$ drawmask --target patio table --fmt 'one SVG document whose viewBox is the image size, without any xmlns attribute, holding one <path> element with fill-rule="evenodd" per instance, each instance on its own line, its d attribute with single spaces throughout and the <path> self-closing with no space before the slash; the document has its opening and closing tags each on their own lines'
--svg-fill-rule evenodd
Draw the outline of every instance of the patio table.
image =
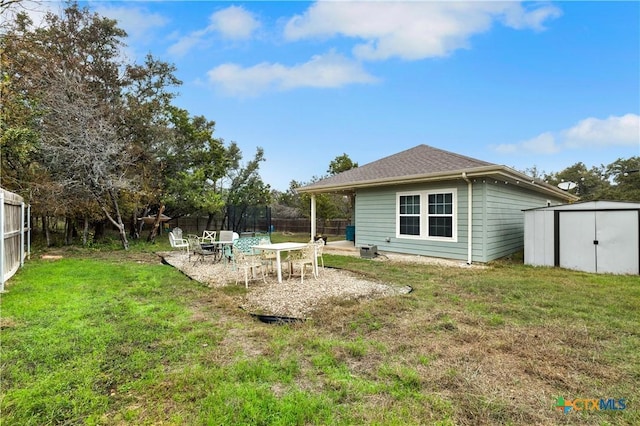
<svg viewBox="0 0 640 426">
<path fill-rule="evenodd" d="M 212 241 L 214 242 L 202 243 L 200 244 L 203 250 L 212 251 L 214 254 L 214 263 L 222 260 L 224 256 L 224 245 L 231 245 L 234 243 L 231 241 Z"/>
<path fill-rule="evenodd" d="M 259 250 L 272 251 L 276 253 L 276 265 L 278 282 L 282 284 L 281 259 L 281 252 L 286 251 L 300 250 L 304 249 L 307 245 L 306 243 L 285 242 L 281 243 L 262 244 L 256 245 L 251 247 L 255 250 Z"/>
</svg>

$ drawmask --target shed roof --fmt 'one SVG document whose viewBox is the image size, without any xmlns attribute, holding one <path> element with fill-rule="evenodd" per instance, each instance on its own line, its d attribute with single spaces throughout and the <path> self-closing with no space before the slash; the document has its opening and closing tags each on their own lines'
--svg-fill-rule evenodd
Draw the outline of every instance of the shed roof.
<svg viewBox="0 0 640 426">
<path fill-rule="evenodd" d="M 636 202 L 600 200 L 595 200 L 593 201 L 586 201 L 569 204 L 565 204 L 541 207 L 524 210 L 525 211 L 593 211 L 616 210 L 640 210 L 640 203 Z"/>
<path fill-rule="evenodd" d="M 437 148 L 428 145 L 422 144 L 409 149 L 318 181 L 296 190 L 303 193 L 346 192 L 361 188 L 421 182 L 438 181 L 463 178 L 463 173 L 466 178 L 479 177 L 488 177 L 526 185 L 539 192 L 544 192 L 569 201 L 574 201 L 579 198 L 555 187 L 534 179 L 510 168 Z"/>
</svg>

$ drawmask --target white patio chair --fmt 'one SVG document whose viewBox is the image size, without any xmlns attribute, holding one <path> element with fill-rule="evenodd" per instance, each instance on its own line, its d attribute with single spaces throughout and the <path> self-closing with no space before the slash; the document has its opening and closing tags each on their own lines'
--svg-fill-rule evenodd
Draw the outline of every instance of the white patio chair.
<svg viewBox="0 0 640 426">
<path fill-rule="evenodd" d="M 203 233 L 202 237 L 200 237 L 200 240 L 204 242 L 214 243 L 216 238 L 217 233 L 216 231 L 212 231 L 204 230 Z"/>
<path fill-rule="evenodd" d="M 234 232 L 230 231 L 222 230 L 219 234 L 219 241 L 220 249 L 225 260 L 227 262 L 232 259 L 233 255 L 233 251 L 231 249 L 234 239 Z"/>
<path fill-rule="evenodd" d="M 176 239 L 183 239 L 183 232 L 181 228 L 178 227 L 174 227 L 172 231 Z"/>
<path fill-rule="evenodd" d="M 320 269 L 320 263 L 323 271 L 324 271 L 323 251 L 324 249 L 325 243 L 324 239 L 319 239 L 312 244 L 316 244 L 315 245 L 316 265 L 315 263 L 316 271 L 319 275 Z"/>
<path fill-rule="evenodd" d="M 189 244 L 187 240 L 181 238 L 177 238 L 173 231 L 172 231 L 170 232 L 169 233 L 169 239 L 171 247 L 175 249 L 180 249 L 180 250 L 184 249 L 188 255 L 189 249 Z"/>
<path fill-rule="evenodd" d="M 254 256 L 247 256 L 247 254 L 236 248 L 232 244 L 231 248 L 233 256 L 232 256 L 234 265 L 238 273 L 236 276 L 236 286 L 238 282 L 238 276 L 240 271 L 244 272 L 245 287 L 248 288 L 248 283 L 250 279 L 257 279 L 255 274 L 257 269 L 260 269 L 260 274 L 262 275 L 262 279 L 266 284 L 266 280 L 263 265 L 260 260 Z"/>
<path fill-rule="evenodd" d="M 276 255 L 273 251 L 263 250 L 258 250 L 256 253 L 260 260 L 266 267 L 268 273 L 274 269 L 274 262 L 276 262 Z M 262 245 L 271 244 L 270 237 L 264 237 L 259 240 L 259 244 Z"/>
<path fill-rule="evenodd" d="M 300 267 L 301 271 L 301 283 L 305 282 L 304 281 L 304 274 L 307 265 L 311 266 L 312 274 L 317 280 L 317 278 L 314 266 L 315 264 L 315 243 L 308 243 L 303 249 L 299 250 L 294 250 L 290 251 L 286 261 L 289 263 L 289 278 L 290 280 L 294 269 L 296 265 Z"/>
<path fill-rule="evenodd" d="M 232 243 L 233 241 L 233 236 L 234 232 L 232 231 L 221 230 L 219 234 L 219 241 L 227 243 L 225 242 Z"/>
</svg>

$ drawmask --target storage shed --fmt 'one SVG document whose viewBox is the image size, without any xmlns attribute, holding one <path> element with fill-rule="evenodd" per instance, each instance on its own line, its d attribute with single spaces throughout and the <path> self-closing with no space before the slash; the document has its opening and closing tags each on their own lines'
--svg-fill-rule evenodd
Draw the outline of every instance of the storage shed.
<svg viewBox="0 0 640 426">
<path fill-rule="evenodd" d="M 560 205 L 524 210 L 524 229 L 525 245 L 524 258 L 525 264 L 540 266 L 559 266 L 565 268 L 597 273 L 632 274 L 640 274 L 640 202 L 589 201 L 565 205 Z"/>
</svg>

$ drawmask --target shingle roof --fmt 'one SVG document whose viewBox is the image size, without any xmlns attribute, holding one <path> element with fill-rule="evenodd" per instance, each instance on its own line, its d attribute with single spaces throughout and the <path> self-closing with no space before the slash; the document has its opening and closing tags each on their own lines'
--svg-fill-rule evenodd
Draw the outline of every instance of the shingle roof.
<svg viewBox="0 0 640 426">
<path fill-rule="evenodd" d="M 463 179 L 470 183 L 469 179 L 486 178 L 501 182 L 514 184 L 547 195 L 573 202 L 580 198 L 549 184 L 536 180 L 522 173 L 505 166 L 483 161 L 422 144 L 407 150 L 321 180 L 297 189 L 301 193 L 349 192 L 360 188 L 423 182 L 443 181 L 455 179 Z"/>
<path fill-rule="evenodd" d="M 480 167 L 493 166 L 497 165 L 422 144 L 415 147 L 324 179 L 304 187 L 304 189 L 311 189 L 317 187 L 355 185 L 373 181 L 391 180 L 395 178 L 409 178 L 413 176 L 418 176 L 473 169 Z"/>
</svg>

